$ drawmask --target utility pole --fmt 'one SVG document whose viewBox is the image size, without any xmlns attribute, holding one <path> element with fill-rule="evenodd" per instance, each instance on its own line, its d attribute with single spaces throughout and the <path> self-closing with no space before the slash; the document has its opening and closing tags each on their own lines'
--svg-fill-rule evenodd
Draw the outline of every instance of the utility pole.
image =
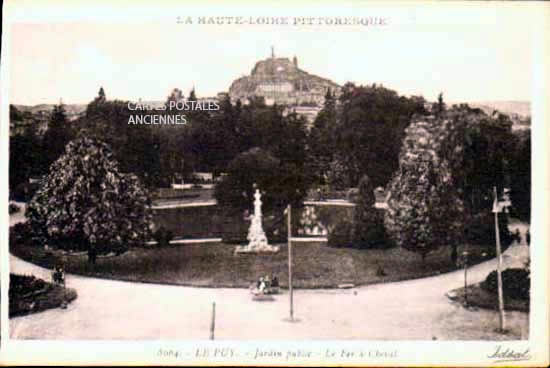
<svg viewBox="0 0 550 368">
<path fill-rule="evenodd" d="M 504 304 L 503 299 L 503 292 L 501 271 L 502 269 L 502 263 L 501 250 L 499 229 L 498 220 L 498 214 L 501 210 L 498 204 L 498 198 L 497 196 L 496 185 L 493 189 L 494 194 L 494 198 L 493 211 L 495 218 L 496 247 L 497 261 L 497 275 L 499 307 L 499 316 L 500 332 L 504 332 L 505 326 Z"/>
<path fill-rule="evenodd" d="M 292 253 L 291 230 L 291 207 L 290 203 L 287 207 L 287 224 L 288 230 L 287 228 L 288 238 L 288 279 L 289 289 L 290 311 L 290 320 L 292 323 L 293 319 L 293 297 L 292 274 Z"/>
</svg>

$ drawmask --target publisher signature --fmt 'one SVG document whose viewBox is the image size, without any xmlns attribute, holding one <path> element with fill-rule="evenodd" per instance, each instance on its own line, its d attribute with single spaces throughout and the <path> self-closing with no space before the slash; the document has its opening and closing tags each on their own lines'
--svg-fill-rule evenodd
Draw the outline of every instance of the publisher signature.
<svg viewBox="0 0 550 368">
<path fill-rule="evenodd" d="M 528 348 L 523 351 L 517 351 L 510 348 L 504 348 L 500 345 L 497 345 L 496 349 L 491 355 L 487 355 L 489 359 L 495 359 L 494 363 L 495 362 L 521 361 L 526 360 L 530 360 L 531 356 Z"/>
</svg>

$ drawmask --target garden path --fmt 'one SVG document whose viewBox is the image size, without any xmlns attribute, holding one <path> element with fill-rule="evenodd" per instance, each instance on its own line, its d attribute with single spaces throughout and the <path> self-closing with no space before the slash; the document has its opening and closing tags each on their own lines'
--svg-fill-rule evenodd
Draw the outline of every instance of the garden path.
<svg viewBox="0 0 550 368">
<path fill-rule="evenodd" d="M 65 309 L 55 309 L 10 320 L 10 336 L 15 339 L 208 339 L 212 302 L 216 302 L 216 339 L 358 339 L 381 340 L 457 340 L 511 339 L 528 338 L 529 314 L 520 312 L 506 312 L 509 334 L 501 335 L 494 331 L 498 324 L 498 312 L 486 310 L 467 310 L 458 303 L 450 301 L 445 295 L 447 291 L 463 286 L 463 271 L 456 271 L 432 277 L 385 284 L 379 284 L 343 290 L 297 290 L 294 295 L 296 324 L 285 322 L 288 312 L 289 299 L 286 291 L 270 302 L 253 302 L 247 289 L 199 288 L 114 281 L 67 275 L 67 286 L 77 290 L 78 298 Z M 526 244 L 513 244 L 503 255 L 504 267 L 521 267 L 530 252 Z M 32 274 L 45 279 L 50 279 L 50 271 L 10 255 L 11 271 L 20 274 Z M 468 271 L 468 282 L 481 282 L 496 266 L 496 259 L 471 267 Z"/>
</svg>

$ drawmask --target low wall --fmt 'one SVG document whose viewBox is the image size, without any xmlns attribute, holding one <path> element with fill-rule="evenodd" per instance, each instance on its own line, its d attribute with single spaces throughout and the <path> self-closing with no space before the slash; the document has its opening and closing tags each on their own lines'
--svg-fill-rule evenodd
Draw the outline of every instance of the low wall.
<svg viewBox="0 0 550 368">
<path fill-rule="evenodd" d="M 225 242 L 246 242 L 246 238 L 250 224 L 249 220 L 245 219 L 243 214 L 237 213 L 230 213 L 217 205 L 201 204 L 197 206 L 190 205 L 158 208 L 153 208 L 153 219 L 156 229 L 163 227 L 172 232 L 174 237 L 182 239 L 220 238 Z M 307 205 L 300 209 L 292 209 L 293 236 L 305 236 L 326 237 L 330 229 L 338 222 L 346 218 L 351 221 L 354 207 L 337 205 L 325 204 L 321 205 Z M 263 222 L 264 230 L 270 242 L 286 241 L 287 232 L 286 227 L 286 218 L 282 213 L 274 214 L 264 213 Z"/>
</svg>

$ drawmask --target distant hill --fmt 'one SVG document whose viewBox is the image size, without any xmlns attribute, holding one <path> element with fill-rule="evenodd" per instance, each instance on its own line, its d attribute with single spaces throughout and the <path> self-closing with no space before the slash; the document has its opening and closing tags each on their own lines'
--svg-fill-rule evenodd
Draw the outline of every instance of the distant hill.
<svg viewBox="0 0 550 368">
<path fill-rule="evenodd" d="M 32 106 L 26 105 L 10 105 L 10 136 L 12 136 L 24 132 L 28 127 L 33 126 L 37 128 L 39 134 L 43 134 L 47 130 L 52 111 L 57 104 L 41 104 Z M 87 106 L 87 104 L 69 104 L 64 105 L 68 122 L 74 121 L 84 114 Z"/>
<path fill-rule="evenodd" d="M 531 103 L 528 101 L 500 101 L 495 101 L 466 102 L 466 104 L 472 108 L 476 108 L 481 109 L 485 114 L 491 115 L 496 111 L 506 115 L 513 121 L 512 130 L 514 131 L 530 129 L 531 125 Z M 448 104 L 450 105 L 457 105 L 465 102 L 455 101 Z"/>
<path fill-rule="evenodd" d="M 26 105 L 13 105 L 22 112 L 28 112 L 34 114 L 46 113 L 49 114 L 57 104 L 41 104 L 32 106 Z M 71 120 L 77 117 L 81 114 L 85 112 L 87 104 L 65 104 L 64 106 L 66 111 L 67 117 Z"/>
<path fill-rule="evenodd" d="M 264 97 L 267 104 L 314 106 L 322 106 L 326 93 L 329 88 L 334 92 L 340 91 L 340 86 L 332 81 L 309 73 L 303 70 L 298 67 L 298 60 L 295 56 L 292 61 L 288 58 L 276 58 L 272 53 L 272 57 L 257 62 L 249 75 L 241 77 L 233 81 L 229 89 L 229 93 L 230 97 L 233 102 L 238 100 L 245 101 L 254 96 Z"/>
<path fill-rule="evenodd" d="M 516 114 L 520 117 L 525 118 L 531 116 L 531 103 L 527 101 L 481 101 L 479 102 L 468 103 L 468 106 L 482 109 L 485 113 L 491 114 L 495 110 L 496 110 L 508 115 Z"/>
</svg>

